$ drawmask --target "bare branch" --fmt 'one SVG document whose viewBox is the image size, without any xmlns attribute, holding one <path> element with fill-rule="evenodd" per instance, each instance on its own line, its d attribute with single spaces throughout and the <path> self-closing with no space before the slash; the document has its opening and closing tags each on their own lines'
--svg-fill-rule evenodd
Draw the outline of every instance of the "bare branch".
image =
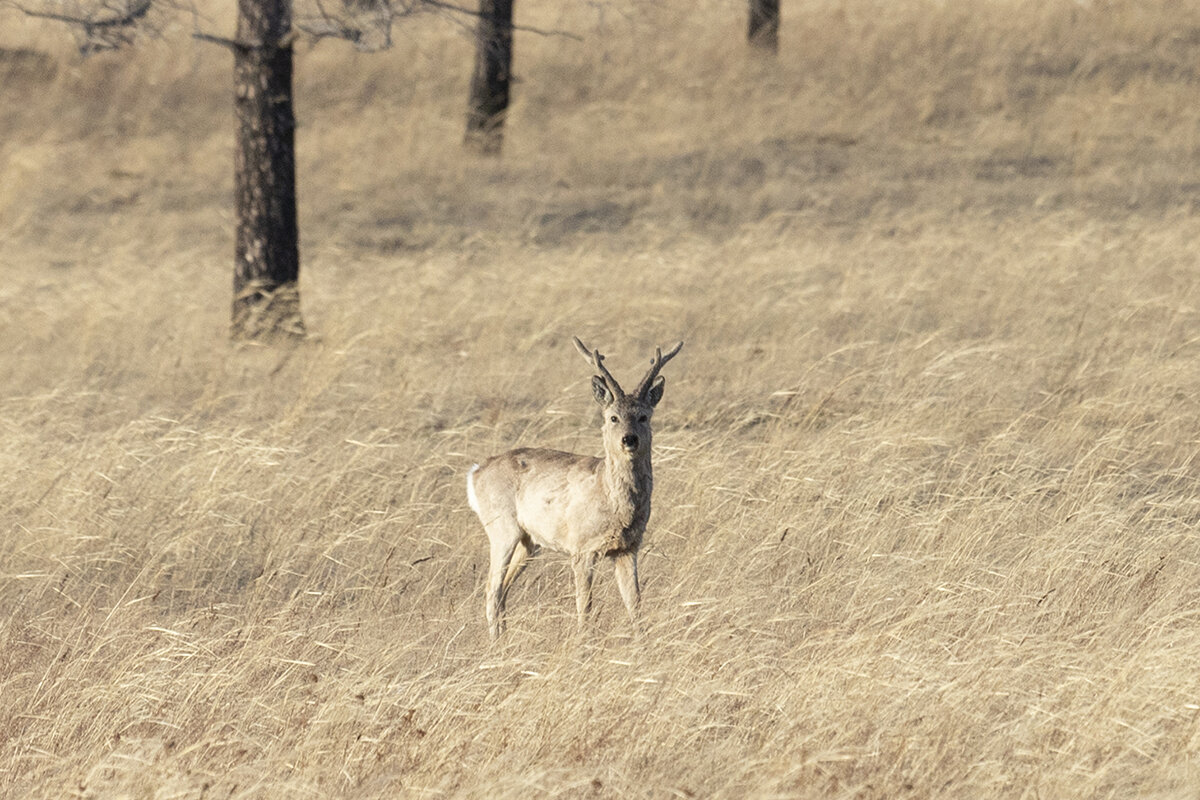
<svg viewBox="0 0 1200 800">
<path fill-rule="evenodd" d="M 316 14 L 298 16 L 294 23 L 296 28 L 315 40 L 334 38 L 349 41 L 358 49 L 364 51 L 376 51 L 390 48 L 392 42 L 391 29 L 396 18 L 412 15 L 419 10 L 418 3 L 413 0 L 339 0 L 340 9 L 330 10 L 322 0 L 315 0 Z"/>
<path fill-rule="evenodd" d="M 28 16 L 63 23 L 74 28 L 80 41 L 79 50 L 84 55 L 99 51 L 116 49 L 131 43 L 137 34 L 146 30 L 155 32 L 156 26 L 146 19 L 152 8 L 154 0 L 128 0 L 113 5 L 103 4 L 92 13 L 78 14 L 61 13 L 25 7 L 17 3 L 10 4 Z"/>
<path fill-rule="evenodd" d="M 554 36 L 562 37 L 578 41 L 583 41 L 583 37 L 566 30 L 558 29 L 545 29 L 514 24 L 512 27 L 514 31 L 519 31 L 547 37 Z M 461 6 L 442 0 L 419 0 L 420 4 L 433 8 L 474 17 L 480 16 L 479 11 Z"/>
<path fill-rule="evenodd" d="M 469 18 L 479 18 L 479 11 L 447 0 L 315 0 L 316 13 L 295 18 L 293 37 L 278 44 L 289 45 L 302 34 L 315 40 L 333 38 L 349 41 L 361 50 L 379 50 L 391 47 L 391 28 L 396 20 L 426 12 Z M 116 0 L 111 4 L 76 3 L 77 8 L 93 5 L 92 9 L 78 13 L 64 13 L 20 5 L 21 0 L 16 0 L 10 5 L 28 16 L 60 22 L 73 27 L 80 39 L 80 51 L 85 54 L 129 45 L 137 35 L 158 33 L 157 26 L 146 18 L 161 6 L 181 7 L 175 0 Z M 245 42 L 195 29 L 192 38 L 232 49 L 256 49 L 266 47 L 267 43 Z M 559 36 L 577 41 L 583 38 L 569 31 L 514 25 L 513 30 L 544 36 Z M 198 14 L 196 7 L 190 5 L 193 16 Z"/>
<path fill-rule="evenodd" d="M 53 20 L 82 26 L 85 30 L 110 28 L 131 26 L 147 14 L 152 4 L 152 0 L 140 0 L 134 5 L 129 6 L 125 13 L 110 17 L 97 18 L 91 17 L 79 17 L 35 10 L 18 5 L 16 7 L 28 16 Z"/>
<path fill-rule="evenodd" d="M 194 31 L 191 37 L 197 40 L 219 45 L 234 50 L 258 50 L 291 46 L 299 36 L 294 30 L 272 44 L 258 41 L 241 41 L 211 34 L 201 31 Z"/>
</svg>

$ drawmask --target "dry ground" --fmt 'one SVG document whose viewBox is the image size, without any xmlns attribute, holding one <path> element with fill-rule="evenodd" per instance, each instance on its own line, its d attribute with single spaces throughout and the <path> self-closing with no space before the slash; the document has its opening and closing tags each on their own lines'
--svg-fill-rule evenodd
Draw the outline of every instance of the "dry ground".
<svg viewBox="0 0 1200 800">
<path fill-rule="evenodd" d="M 233 347 L 224 340 L 232 255 L 229 55 L 168 26 L 165 39 L 80 62 L 63 32 L 4 11 L 0 76 L 0 795 L 37 798 L 468 797 L 1196 797 L 1200 786 L 1200 369 L 1200 67 L 1200 12 L 1172 2 L 788 2 L 777 64 L 743 53 L 741 2 L 557 4 L 520 4 L 524 23 L 573 31 L 583 40 L 518 34 L 518 87 L 503 161 L 476 162 L 459 151 L 470 41 L 453 19 L 410 20 L 388 54 L 358 54 L 328 43 L 301 49 L 298 72 L 304 305 L 313 340 L 291 350 Z M 644 559 L 645 633 L 631 636 L 608 570 L 600 572 L 595 625 L 575 637 L 568 567 L 550 554 L 534 560 L 513 593 L 509 635 L 489 645 L 483 621 L 484 535 L 464 503 L 463 474 L 473 460 L 522 443 L 598 452 L 587 370 L 568 344 L 576 333 L 608 352 L 618 376 L 636 374 L 653 344 L 684 338 L 656 424 L 657 495 Z"/>
</svg>

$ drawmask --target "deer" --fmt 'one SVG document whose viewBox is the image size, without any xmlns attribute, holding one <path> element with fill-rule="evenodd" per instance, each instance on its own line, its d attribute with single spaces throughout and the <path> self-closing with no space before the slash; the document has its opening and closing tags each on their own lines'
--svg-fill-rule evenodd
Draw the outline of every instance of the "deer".
<svg viewBox="0 0 1200 800">
<path fill-rule="evenodd" d="M 508 591 L 530 555 L 542 548 L 569 554 L 574 576 L 578 628 L 582 630 L 591 610 L 593 573 L 598 560 L 604 556 L 613 562 L 618 589 L 631 621 L 636 629 L 641 595 L 638 573 L 638 554 L 650 515 L 653 485 L 651 417 L 663 396 L 665 380 L 658 372 L 683 348 L 682 340 L 665 354 L 657 347 L 649 369 L 633 393 L 627 394 L 603 363 L 606 357 L 574 336 L 574 345 L 596 371 L 590 383 L 594 397 L 603 410 L 602 434 L 603 458 L 542 448 L 517 448 L 472 466 L 467 475 L 468 506 L 478 515 L 490 542 L 485 614 L 491 639 L 496 640 L 505 629 L 504 614 Z"/>
</svg>

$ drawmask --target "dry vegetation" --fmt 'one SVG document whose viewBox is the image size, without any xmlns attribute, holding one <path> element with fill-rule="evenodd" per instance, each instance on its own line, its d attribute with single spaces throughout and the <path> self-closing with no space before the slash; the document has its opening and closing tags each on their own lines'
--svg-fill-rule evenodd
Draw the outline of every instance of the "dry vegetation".
<svg viewBox="0 0 1200 800">
<path fill-rule="evenodd" d="M 0 795 L 37 798 L 466 797 L 1195 797 L 1200 781 L 1200 369 L 1200 103 L 1200 12 L 1175 2 L 788 2 L 777 65 L 743 53 L 741 3 L 536 3 L 519 6 L 525 23 L 572 30 L 584 40 L 518 35 L 518 97 L 502 162 L 474 162 L 459 151 L 470 42 L 453 20 L 417 19 L 398 32 L 395 51 L 367 56 L 326 44 L 300 53 L 298 75 L 305 311 L 315 339 L 291 351 L 233 347 L 224 340 L 232 255 L 229 55 L 174 30 L 131 51 L 77 60 L 65 33 L 6 13 L 0 68 L 0 664 Z M 610 574 L 600 571 L 594 628 L 575 637 L 568 565 L 552 556 L 534 560 L 513 593 L 507 637 L 489 646 L 483 620 L 484 534 L 465 504 L 462 476 L 472 460 L 521 443 L 598 452 L 587 374 L 568 341 L 575 332 L 609 352 L 618 376 L 633 373 L 651 345 L 685 338 L 656 425 L 658 491 L 644 559 L 646 632 L 631 637 Z"/>
</svg>

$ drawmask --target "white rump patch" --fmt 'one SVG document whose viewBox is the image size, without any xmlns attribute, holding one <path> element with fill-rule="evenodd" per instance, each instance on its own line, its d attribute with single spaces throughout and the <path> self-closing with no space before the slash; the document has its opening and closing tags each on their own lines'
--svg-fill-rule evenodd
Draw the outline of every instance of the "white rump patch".
<svg viewBox="0 0 1200 800">
<path fill-rule="evenodd" d="M 480 468 L 480 464 L 475 464 L 469 471 L 467 477 L 467 495 L 469 506 L 476 514 L 480 513 L 474 486 L 474 474 Z"/>
</svg>

